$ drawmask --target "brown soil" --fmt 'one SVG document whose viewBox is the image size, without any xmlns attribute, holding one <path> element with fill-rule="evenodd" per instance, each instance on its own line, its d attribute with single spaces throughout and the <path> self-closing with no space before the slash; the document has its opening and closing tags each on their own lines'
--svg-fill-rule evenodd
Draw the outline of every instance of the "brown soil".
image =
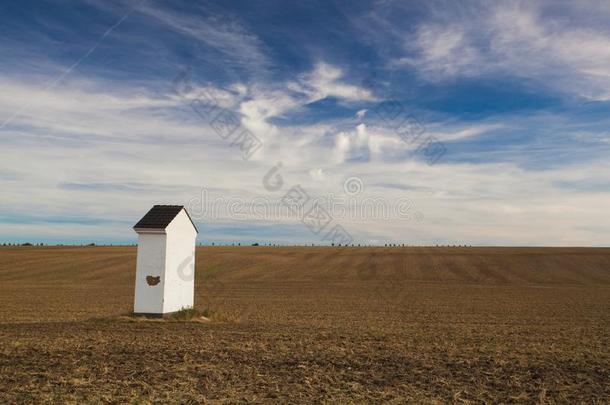
<svg viewBox="0 0 610 405">
<path fill-rule="evenodd" d="M 136 250 L 131 247 L 0 247 L 0 403 L 29 402 L 303 402 L 377 403 L 381 402 L 568 403 L 609 403 L 610 393 L 610 249 L 560 248 L 336 248 L 208 247 L 197 249 L 196 306 L 209 319 L 204 322 L 129 319 L 133 297 Z"/>
</svg>

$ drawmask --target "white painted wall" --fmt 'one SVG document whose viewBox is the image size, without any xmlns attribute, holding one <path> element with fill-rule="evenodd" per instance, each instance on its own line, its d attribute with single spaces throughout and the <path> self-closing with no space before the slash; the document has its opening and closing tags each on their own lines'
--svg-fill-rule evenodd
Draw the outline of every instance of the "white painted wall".
<svg viewBox="0 0 610 405">
<path fill-rule="evenodd" d="M 186 213 L 183 209 L 164 230 L 136 230 L 139 234 L 136 271 L 134 313 L 153 314 L 165 314 L 194 306 L 194 286 L 196 231 Z M 157 285 L 150 285 L 147 280 L 148 276 L 161 278 Z"/>
<path fill-rule="evenodd" d="M 159 233 L 140 233 L 138 239 L 135 290 L 134 313 L 162 313 L 163 308 L 164 274 L 165 270 L 166 254 L 166 235 Z M 147 276 L 160 277 L 160 281 L 157 285 L 151 286 L 147 281 Z"/>
<path fill-rule="evenodd" d="M 165 274 L 165 299 L 163 305 L 163 313 L 174 312 L 184 308 L 192 308 L 194 304 L 194 283 L 196 231 L 186 213 L 183 209 L 174 219 L 166 229 L 167 235 L 167 248 Z"/>
</svg>

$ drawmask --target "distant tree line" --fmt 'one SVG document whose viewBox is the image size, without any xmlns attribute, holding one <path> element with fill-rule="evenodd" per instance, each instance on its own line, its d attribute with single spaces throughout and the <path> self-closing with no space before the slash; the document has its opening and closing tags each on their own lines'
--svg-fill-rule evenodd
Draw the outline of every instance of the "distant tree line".
<svg viewBox="0 0 610 405">
<path fill-rule="evenodd" d="M 270 247 L 293 246 L 313 246 L 350 247 L 360 247 L 364 246 L 373 247 L 382 245 L 370 244 L 340 244 L 331 243 L 330 245 L 326 244 L 320 244 L 318 245 L 314 243 L 308 244 L 294 244 L 286 243 L 282 244 L 276 243 L 263 243 L 255 242 L 248 245 L 253 247 L 264 246 Z M 25 242 L 23 243 L 5 243 L 1 246 L 50 246 L 50 244 L 42 242 L 38 243 Z M 242 242 L 231 242 L 219 243 L 211 242 L 208 246 L 235 246 L 242 247 Z M 66 246 L 79 246 L 83 247 L 106 246 L 114 246 L 113 244 L 101 245 L 94 243 L 81 244 L 67 244 Z M 398 247 L 421 246 L 425 245 L 414 245 L 390 243 L 385 243 L 383 247 Z M 436 244 L 435 247 L 472 247 L 472 245 L 466 244 L 448 245 L 442 245 Z M 122 245 L 120 244 L 115 246 L 136 246 L 136 243 Z M 204 243 L 200 242 L 198 246 L 204 246 Z M 56 244 L 54 246 L 65 246 L 63 244 Z"/>
<path fill-rule="evenodd" d="M 305 247 L 309 246 L 313 247 L 318 246 L 322 247 L 326 246 L 335 247 L 403 247 L 433 246 L 431 245 L 412 245 L 404 243 L 386 243 L 382 245 L 380 244 L 364 244 L 360 243 L 344 244 L 338 243 L 322 244 L 308 243 L 310 244 L 280 243 L 263 243 L 257 242 L 245 244 L 241 242 L 209 242 L 207 243 L 199 242 L 198 246 L 230 246 L 235 247 L 248 246 L 252 246 L 256 247 L 260 246 L 273 247 Z M 442 245 L 436 244 L 435 247 L 472 247 L 472 245 L 468 244 Z"/>
</svg>

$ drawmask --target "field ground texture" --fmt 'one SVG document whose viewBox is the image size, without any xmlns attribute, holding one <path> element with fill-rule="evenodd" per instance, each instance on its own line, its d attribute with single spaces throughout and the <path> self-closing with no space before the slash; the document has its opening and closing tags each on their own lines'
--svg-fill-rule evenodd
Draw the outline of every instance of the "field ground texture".
<svg viewBox="0 0 610 405">
<path fill-rule="evenodd" d="M 210 323 L 150 321 L 130 321 L 123 316 L 132 310 L 136 251 L 135 247 L 0 247 L 0 403 L 29 402 L 222 402 L 443 403 L 610 403 L 610 248 L 437 248 L 203 247 L 196 250 L 196 307 L 211 314 Z"/>
</svg>

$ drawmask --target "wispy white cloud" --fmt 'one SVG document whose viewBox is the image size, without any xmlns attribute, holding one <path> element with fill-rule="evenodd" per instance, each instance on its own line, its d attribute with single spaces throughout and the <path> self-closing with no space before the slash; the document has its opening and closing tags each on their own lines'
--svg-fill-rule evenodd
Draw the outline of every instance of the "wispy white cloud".
<svg viewBox="0 0 610 405">
<path fill-rule="evenodd" d="M 350 101 L 373 101 L 376 99 L 372 91 L 364 87 L 346 83 L 344 80 L 344 72 L 339 68 L 320 61 L 315 67 L 313 71 L 304 75 L 297 81 L 289 84 L 289 88 L 297 92 L 305 94 L 308 98 L 309 102 L 313 102 L 328 97 L 334 97 Z"/>
<path fill-rule="evenodd" d="M 259 74 L 270 66 L 270 61 L 266 54 L 265 45 L 257 36 L 248 30 L 238 21 L 226 15 L 211 15 L 206 18 L 190 14 L 186 14 L 157 5 L 153 2 L 147 2 L 140 8 L 141 12 L 155 19 L 166 27 L 200 42 L 210 48 L 215 49 L 224 55 L 224 60 L 216 61 L 224 66 L 233 66 L 237 64 L 242 68 L 247 68 L 250 72 Z"/>
<path fill-rule="evenodd" d="M 294 73 L 289 80 L 240 77 L 223 86 L 210 79 L 192 91 L 211 93 L 221 106 L 234 112 L 243 126 L 263 140 L 263 148 L 248 163 L 190 108 L 187 101 L 170 92 L 170 79 L 154 77 L 140 83 L 76 72 L 54 91 L 44 91 L 41 85 L 62 69 L 42 56 L 37 59 L 27 50 L 20 54 L 32 66 L 42 66 L 35 77 L 6 68 L 0 83 L 0 120 L 27 103 L 28 107 L 2 130 L 0 172 L 3 188 L 0 211 L 16 220 L 3 226 L 2 235 L 87 236 L 112 237 L 130 234 L 129 224 L 153 203 L 187 203 L 206 187 L 213 198 L 221 196 L 251 200 L 257 197 L 279 198 L 292 185 L 301 184 L 313 196 L 332 193 L 345 197 L 342 186 L 347 177 L 359 176 L 365 187 L 359 198 L 378 197 L 390 202 L 407 197 L 424 219 L 418 223 L 408 220 L 344 219 L 340 222 L 359 240 L 400 240 L 410 243 L 607 244 L 608 217 L 604 211 L 610 201 L 606 177 L 610 167 L 601 159 L 562 161 L 560 167 L 535 170 L 519 163 L 527 145 L 501 145 L 474 163 L 449 158 L 433 166 L 407 156 L 417 146 L 404 143 L 394 131 L 379 124 L 367 110 L 380 96 L 365 86 L 354 83 L 345 65 L 317 62 L 310 71 Z M 498 74 L 537 79 L 560 90 L 600 100 L 610 95 L 608 31 L 553 17 L 542 6 L 513 2 L 470 9 L 452 21 L 432 19 L 410 27 L 393 27 L 390 38 L 400 38 L 404 55 L 397 63 L 415 68 L 422 78 L 438 81 Z M 264 74 L 272 64 L 266 45 L 241 22 L 231 18 L 218 18 L 212 13 L 197 17 L 149 2 L 138 16 L 152 21 L 186 39 L 218 52 L 221 66 L 238 67 Z M 607 142 L 607 134 L 579 128 L 562 115 L 550 113 L 525 117 L 506 116 L 469 122 L 424 115 L 426 133 L 452 146 L 513 128 L 528 133 L 552 122 L 562 137 L 600 143 Z M 280 125 L 277 120 L 301 112 L 313 103 L 331 97 L 337 99 L 348 115 L 357 115 L 346 124 L 334 118 L 322 119 L 313 124 Z M 286 189 L 272 194 L 261 186 L 264 174 L 279 161 Z M 543 153 L 564 152 L 574 145 L 542 144 Z M 244 215 L 238 219 L 224 216 L 221 220 L 246 226 L 258 220 Z M 65 223 L 43 224 L 39 217 L 74 219 Z M 278 220 L 273 223 L 299 225 L 298 221 Z"/>
<path fill-rule="evenodd" d="M 463 27 L 434 25 L 430 24 L 419 27 L 416 34 L 416 42 L 407 41 L 405 48 L 415 55 L 401 58 L 395 63 L 415 66 L 423 75 L 432 80 L 437 80 L 458 75 L 471 75 L 481 72 L 479 62 L 482 56 L 466 37 L 467 33 Z"/>
<path fill-rule="evenodd" d="M 409 54 L 396 62 L 413 66 L 427 79 L 437 81 L 458 76 L 473 77 L 498 73 L 541 80 L 561 91 L 567 91 L 590 99 L 607 100 L 610 96 L 610 30 L 594 29 L 588 26 L 587 19 L 563 19 L 549 13 L 545 2 L 510 2 L 489 4 L 451 21 L 433 21 L 421 23 L 415 32 L 405 42 L 405 49 Z M 610 18 L 610 11 L 596 9 L 596 12 L 605 12 Z"/>
<path fill-rule="evenodd" d="M 143 208 L 155 203 L 186 203 L 199 194 L 202 187 L 214 190 L 210 197 L 229 196 L 250 200 L 256 197 L 281 198 L 281 193 L 269 194 L 261 185 L 262 178 L 272 165 L 281 160 L 286 187 L 301 183 L 313 197 L 330 193 L 341 195 L 345 178 L 356 175 L 363 179 L 365 192 L 360 197 L 380 197 L 390 202 L 407 197 L 413 202 L 413 212 L 420 212 L 425 218 L 420 224 L 407 220 L 343 219 L 342 223 L 357 237 L 379 240 L 404 240 L 410 243 L 432 243 L 439 242 L 533 244 L 603 244 L 605 235 L 591 226 L 603 224 L 603 209 L 610 200 L 610 192 L 588 188 L 565 189 L 586 180 L 590 184 L 602 184 L 610 167 L 599 161 L 580 162 L 552 170 L 526 170 L 513 163 L 460 163 L 442 162 L 432 167 L 418 160 L 398 158 L 410 149 L 391 129 L 361 123 L 346 131 L 330 123 L 281 128 L 267 121 L 308 100 L 299 100 L 291 90 L 271 90 L 236 84 L 228 90 L 207 87 L 239 115 L 245 127 L 275 135 L 267 137 L 260 157 L 247 162 L 242 161 L 238 152 L 220 140 L 211 128 L 171 94 L 146 94 L 130 88 L 81 79 L 48 94 L 15 79 L 6 84 L 7 92 L 0 95 L 1 111 L 10 111 L 24 100 L 35 99 L 31 110 L 18 118 L 1 140 L 4 155 L 0 165 L 0 172 L 10 174 L 3 182 L 2 211 L 15 216 L 38 213 L 53 217 L 73 216 L 127 221 L 140 215 Z M 428 132 L 449 143 L 468 139 L 505 127 L 501 121 L 486 124 L 427 123 Z M 17 233 L 39 229 L 41 235 L 54 234 L 66 236 L 75 232 L 103 235 L 130 231 L 121 224 L 57 226 L 49 233 L 49 225 L 30 223 Z M 238 218 L 220 218 L 226 221 L 254 221 L 258 219 L 243 216 Z M 295 222 L 279 218 L 278 223 L 290 224 Z M 373 186 L 390 182 L 392 187 Z M 520 154 L 522 150 L 504 152 Z"/>
</svg>

